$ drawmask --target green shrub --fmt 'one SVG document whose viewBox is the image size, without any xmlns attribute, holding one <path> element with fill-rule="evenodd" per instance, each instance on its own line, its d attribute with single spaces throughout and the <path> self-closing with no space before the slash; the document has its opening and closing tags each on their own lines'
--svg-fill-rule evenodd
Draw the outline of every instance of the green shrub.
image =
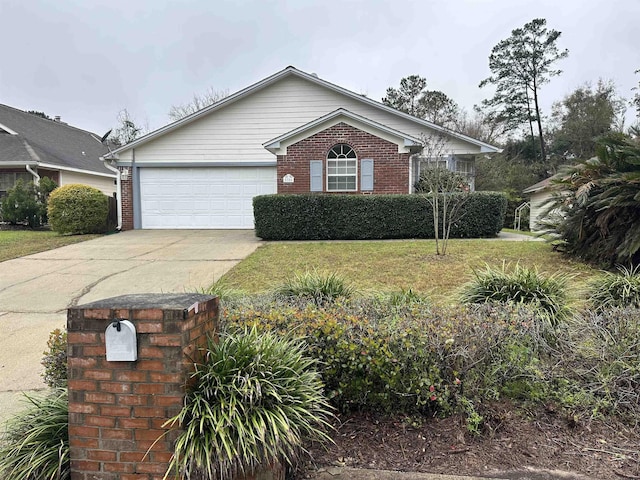
<svg viewBox="0 0 640 480">
<path fill-rule="evenodd" d="M 6 196 L 2 199 L 1 210 L 1 219 L 12 224 L 26 224 L 33 228 L 41 225 L 41 216 L 43 212 L 42 203 L 38 200 L 37 189 L 33 182 L 24 183 L 22 179 L 16 182 L 13 188 L 9 189 Z"/>
<path fill-rule="evenodd" d="M 294 334 L 306 340 L 310 355 L 319 360 L 327 395 L 340 411 L 361 410 L 424 414 L 466 412 L 458 403 L 462 396 L 480 404 L 485 399 L 509 395 L 510 382 L 515 378 L 535 384 L 523 392 L 517 392 L 520 399 L 531 391 L 537 396 L 545 390 L 546 379 L 538 364 L 538 352 L 544 347 L 533 313 L 521 307 L 484 305 L 467 308 L 435 308 L 421 302 L 413 302 L 402 305 L 385 304 L 383 299 L 355 299 L 351 301 L 328 304 L 320 308 L 314 302 L 289 304 L 264 297 L 239 301 L 223 309 L 223 327 L 231 331 L 252 327 L 265 331 Z"/>
<path fill-rule="evenodd" d="M 525 304 L 537 309 L 542 317 L 554 325 L 564 320 L 571 314 L 567 304 L 566 286 L 570 277 L 563 275 L 553 275 L 546 277 L 540 274 L 536 268 L 532 269 L 517 265 L 510 271 L 504 263 L 501 269 L 496 269 L 486 266 L 485 270 L 474 270 L 474 279 L 462 287 L 461 300 L 464 304 L 499 303 L 508 303 Z"/>
<path fill-rule="evenodd" d="M 336 273 L 322 273 L 315 270 L 301 273 L 296 273 L 292 276 L 286 279 L 284 283 L 275 289 L 276 294 L 286 298 L 299 297 L 303 299 L 311 299 L 316 305 L 321 305 L 332 302 L 339 298 L 349 298 L 355 293 L 355 289 Z"/>
<path fill-rule="evenodd" d="M 601 311 L 615 307 L 623 308 L 628 307 L 640 308 L 640 265 L 629 268 L 622 266 L 618 266 L 619 274 L 609 272 L 605 272 L 601 277 L 595 280 L 590 284 L 589 293 L 590 302 L 597 311 Z"/>
<path fill-rule="evenodd" d="M 50 334 L 47 343 L 47 351 L 43 352 L 44 356 L 41 363 L 44 367 L 43 377 L 45 382 L 51 388 L 66 387 L 67 383 L 67 332 L 59 329 L 54 329 Z"/>
<path fill-rule="evenodd" d="M 306 357 L 302 343 L 286 337 L 252 329 L 236 334 L 221 336 L 219 343 L 210 343 L 204 363 L 195 365 L 196 369 L 181 412 L 167 423 L 181 427 L 170 468 L 178 471 L 186 478 L 227 480 L 237 472 L 250 472 L 259 467 L 278 462 L 294 463 L 305 439 L 329 440 L 325 430 L 329 425 L 330 408 L 324 396 L 320 376 L 316 371 L 317 361 Z"/>
<path fill-rule="evenodd" d="M 350 195 L 330 194 L 289 195 L 279 194 L 254 197 L 253 203 L 256 235 L 266 240 L 362 239 L 409 238 L 434 238 L 433 217 L 428 199 L 423 195 Z M 501 230 L 506 200 L 502 194 L 496 193 L 475 192 L 469 195 L 462 209 L 462 219 L 452 226 L 450 238 L 470 238 L 493 237 Z"/>
<path fill-rule="evenodd" d="M 239 290 L 228 284 L 224 277 L 220 278 L 207 288 L 202 288 L 196 289 L 198 293 L 217 296 L 220 300 L 222 302 L 232 301 L 234 299 L 242 296 L 243 292 Z"/>
<path fill-rule="evenodd" d="M 70 184 L 55 189 L 49 196 L 48 214 L 51 227 L 54 231 L 63 234 L 105 233 L 107 227 L 108 205 L 108 198 L 97 189 L 86 185 Z"/>
<path fill-rule="evenodd" d="M 606 414 L 614 415 L 636 422 L 640 413 L 640 330 L 640 308 L 612 308 L 606 310 L 587 312 L 575 327 L 573 348 L 563 351 L 559 364 L 566 383 L 563 400 L 567 403 L 572 402 L 572 407 L 579 412 L 585 412 L 590 416 Z"/>
<path fill-rule="evenodd" d="M 66 389 L 58 389 L 43 397 L 27 397 L 32 406 L 7 422 L 6 430 L 0 443 L 0 474 L 4 480 L 68 480 L 70 476 L 68 432 L 68 401 Z"/>
<path fill-rule="evenodd" d="M 6 196 L 2 200 L 0 204 L 0 219 L 13 224 L 26 224 L 32 228 L 38 227 L 47 223 L 47 205 L 48 197 L 51 191 L 56 188 L 56 183 L 47 177 L 42 177 L 38 186 L 31 182 L 25 183 L 21 178 L 17 181 L 13 188 L 9 189 Z"/>
</svg>

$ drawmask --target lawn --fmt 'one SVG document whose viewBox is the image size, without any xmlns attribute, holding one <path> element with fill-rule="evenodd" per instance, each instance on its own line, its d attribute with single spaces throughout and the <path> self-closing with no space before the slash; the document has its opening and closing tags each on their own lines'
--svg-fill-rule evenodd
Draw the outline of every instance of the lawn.
<svg viewBox="0 0 640 480">
<path fill-rule="evenodd" d="M 49 231 L 15 230 L 0 230 L 0 262 L 44 251 L 88 240 L 99 237 L 101 235 L 61 235 L 55 232 Z"/>
<path fill-rule="evenodd" d="M 550 245 L 544 242 L 501 241 L 476 239 L 472 240 L 450 240 L 449 253 L 445 256 L 435 256 L 435 244 L 433 240 L 383 241 L 288 242 L 268 243 L 259 249 L 223 277 L 229 285 L 249 293 L 264 292 L 277 285 L 293 273 L 315 268 L 324 272 L 336 272 L 352 283 L 361 291 L 388 291 L 411 288 L 415 291 L 425 293 L 436 303 L 452 303 L 461 285 L 473 277 L 473 269 L 481 269 L 487 264 L 497 267 L 502 266 L 503 262 L 531 267 L 535 266 L 543 273 L 566 273 L 576 276 L 569 285 L 573 294 L 578 296 L 588 280 L 597 275 L 598 271 L 553 250 Z"/>
</svg>

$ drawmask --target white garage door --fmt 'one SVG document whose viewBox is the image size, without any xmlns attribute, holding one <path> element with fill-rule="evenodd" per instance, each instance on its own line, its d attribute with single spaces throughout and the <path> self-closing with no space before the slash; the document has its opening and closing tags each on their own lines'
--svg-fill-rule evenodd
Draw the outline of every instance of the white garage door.
<svg viewBox="0 0 640 480">
<path fill-rule="evenodd" d="M 141 214 L 141 225 L 142 229 L 196 228 L 245 229 L 254 229 L 252 199 L 256 195 L 277 193 L 276 167 L 208 167 L 206 168 L 140 168 Z"/>
</svg>

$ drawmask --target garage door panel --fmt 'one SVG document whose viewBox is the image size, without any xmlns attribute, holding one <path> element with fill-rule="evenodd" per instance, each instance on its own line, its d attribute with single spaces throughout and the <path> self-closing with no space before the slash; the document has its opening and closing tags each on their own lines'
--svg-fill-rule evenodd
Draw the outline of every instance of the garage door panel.
<svg viewBox="0 0 640 480">
<path fill-rule="evenodd" d="M 220 167 L 216 168 L 140 168 L 141 214 L 141 228 L 253 228 L 253 211 L 252 200 L 255 195 L 276 193 L 276 167 Z"/>
</svg>

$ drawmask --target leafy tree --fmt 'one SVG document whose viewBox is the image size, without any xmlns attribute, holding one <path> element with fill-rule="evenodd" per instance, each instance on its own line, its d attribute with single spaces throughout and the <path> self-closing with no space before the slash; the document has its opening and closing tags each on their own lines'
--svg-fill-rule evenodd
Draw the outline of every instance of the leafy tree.
<svg viewBox="0 0 640 480">
<path fill-rule="evenodd" d="M 633 107 L 634 106 L 635 106 L 637 114 L 637 115 L 640 119 L 640 80 L 637 86 L 632 89 L 635 93 L 633 98 L 631 102 Z M 640 69 L 639 69 L 634 72 L 637 73 L 635 74 L 640 73 Z"/>
<path fill-rule="evenodd" d="M 17 181 L 13 188 L 9 189 L 6 196 L 2 200 L 0 207 L 0 216 L 3 220 L 13 224 L 26 224 L 32 228 L 38 227 L 47 222 L 47 202 L 49 194 L 57 187 L 56 183 L 46 177 L 42 177 L 38 186 L 32 182 L 24 182 L 21 178 Z"/>
<path fill-rule="evenodd" d="M 431 213 L 433 217 L 434 234 L 436 249 L 436 255 L 446 255 L 452 225 L 461 220 L 463 216 L 462 208 L 468 199 L 469 189 L 468 181 L 462 174 L 451 171 L 447 168 L 446 160 L 448 156 L 446 148 L 449 139 L 444 135 L 423 135 L 422 139 L 424 147 L 422 154 L 425 158 L 421 166 L 420 177 L 416 185 L 416 192 L 424 195 L 431 207 Z"/>
<path fill-rule="evenodd" d="M 51 120 L 51 116 L 50 118 L 45 112 L 33 110 L 29 110 L 25 113 L 31 114 L 45 119 Z"/>
<path fill-rule="evenodd" d="M 137 125 L 135 121 L 126 108 L 120 111 L 117 116 L 118 126 L 112 133 L 109 140 L 116 146 L 121 146 L 131 142 L 140 136 L 144 134 L 146 129 Z"/>
<path fill-rule="evenodd" d="M 533 123 L 537 123 L 541 157 L 544 161 L 546 155 L 539 101 L 539 88 L 550 81 L 550 77 L 559 75 L 562 71 L 554 68 L 556 62 L 568 56 L 568 50 L 559 50 L 556 43 L 562 32 L 547 29 L 545 19 L 538 18 L 513 31 L 510 37 L 499 42 L 492 50 L 489 60 L 489 65 L 492 75 L 480 83 L 480 88 L 490 84 L 497 88 L 494 97 L 483 102 L 497 120 L 507 124 L 508 128 L 513 129 L 528 121 L 532 140 L 534 138 Z"/>
<path fill-rule="evenodd" d="M 568 168 L 559 174 L 559 179 L 553 184 L 554 198 L 547 208 L 547 216 L 551 219 L 545 223 L 549 230 L 560 236 L 567 251 L 588 261 L 611 267 L 615 264 L 634 265 L 640 264 L 640 146 L 621 133 L 610 133 L 598 141 L 596 148 L 597 156 Z M 550 215 L 555 212 L 561 215 Z"/>
<path fill-rule="evenodd" d="M 381 100 L 384 104 L 403 112 L 432 122 L 449 128 L 453 128 L 456 122 L 459 112 L 459 108 L 455 101 L 454 101 L 441 91 L 426 89 L 427 84 L 426 79 L 417 75 L 402 78 L 398 89 L 391 87 L 387 89 L 386 96 Z"/>
<path fill-rule="evenodd" d="M 209 87 L 205 92 L 200 94 L 194 93 L 192 100 L 184 104 L 171 106 L 168 115 L 171 121 L 177 121 L 223 99 L 229 95 L 228 90 L 214 90 L 213 87 Z"/>
<path fill-rule="evenodd" d="M 553 117 L 560 125 L 553 135 L 552 152 L 565 157 L 585 159 L 595 156 L 596 138 L 612 130 L 616 121 L 623 113 L 625 109 L 625 101 L 617 95 L 615 85 L 610 81 L 599 80 L 595 89 L 588 83 L 578 88 L 560 102 L 556 102 L 553 107 Z"/>
</svg>

